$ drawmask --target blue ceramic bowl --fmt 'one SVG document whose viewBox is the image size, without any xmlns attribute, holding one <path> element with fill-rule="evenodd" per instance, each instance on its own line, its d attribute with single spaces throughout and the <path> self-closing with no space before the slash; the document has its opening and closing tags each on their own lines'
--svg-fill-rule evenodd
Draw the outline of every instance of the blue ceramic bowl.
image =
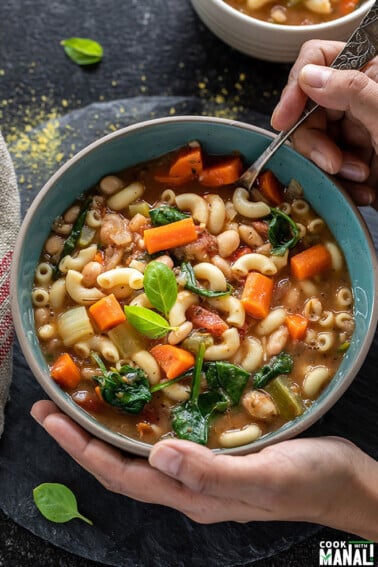
<svg viewBox="0 0 378 567">
<path fill-rule="evenodd" d="M 139 455 L 148 455 L 151 446 L 108 430 L 74 403 L 51 379 L 48 368 L 40 349 L 34 326 L 31 293 L 34 272 L 43 245 L 48 235 L 54 218 L 62 213 L 78 195 L 92 186 L 103 176 L 164 154 L 181 146 L 194 139 L 200 140 L 206 152 L 225 154 L 239 149 L 250 163 L 264 150 L 273 134 L 253 126 L 228 120 L 190 116 L 158 119 L 131 126 L 104 137 L 88 146 L 59 169 L 44 186 L 32 204 L 22 225 L 15 248 L 11 282 L 13 315 L 16 332 L 28 364 L 47 395 L 67 414 L 94 435 L 120 448 Z M 326 174 L 286 145 L 269 161 L 269 166 L 284 184 L 294 177 L 304 187 L 305 197 L 329 225 L 345 256 L 353 284 L 356 326 L 351 344 L 335 376 L 309 410 L 277 431 L 266 435 L 251 444 L 236 448 L 218 450 L 222 452 L 244 454 L 297 435 L 315 422 L 338 400 L 354 379 L 367 354 L 374 335 L 378 313 L 376 298 L 377 292 L 377 262 L 374 247 L 362 217 L 351 201 Z"/>
</svg>

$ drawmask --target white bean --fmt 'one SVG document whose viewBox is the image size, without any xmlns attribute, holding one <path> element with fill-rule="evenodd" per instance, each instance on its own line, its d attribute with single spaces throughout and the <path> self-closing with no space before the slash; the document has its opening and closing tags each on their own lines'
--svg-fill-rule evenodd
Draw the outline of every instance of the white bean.
<svg viewBox="0 0 378 567">
<path fill-rule="evenodd" d="M 221 433 L 218 438 L 219 444 L 223 447 L 228 448 L 235 447 L 247 444 L 253 442 L 261 436 L 262 432 L 260 428 L 257 424 L 250 424 L 240 429 L 227 430 Z"/>
<path fill-rule="evenodd" d="M 324 385 L 329 381 L 330 377 L 329 369 L 325 366 L 318 366 L 314 368 L 310 366 L 304 378 L 302 389 L 305 396 L 311 399 L 314 399 Z"/>
</svg>

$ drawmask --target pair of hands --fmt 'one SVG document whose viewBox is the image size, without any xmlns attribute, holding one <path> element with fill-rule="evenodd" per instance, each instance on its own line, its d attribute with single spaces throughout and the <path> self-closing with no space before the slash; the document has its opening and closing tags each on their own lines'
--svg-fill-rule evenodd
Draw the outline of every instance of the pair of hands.
<svg viewBox="0 0 378 567">
<path fill-rule="evenodd" d="M 32 407 L 32 415 L 60 445 L 68 453 L 108 489 L 141 501 L 161 504 L 177 509 L 195 521 L 209 523 L 231 520 L 240 522 L 286 520 L 315 522 L 355 533 L 365 538 L 378 540 L 378 463 L 347 441 L 336 437 L 290 440 L 267 448 L 256 454 L 241 457 L 214 454 L 211 450 L 185 441 L 169 440 L 158 443 L 152 450 L 149 460 L 130 457 L 92 437 L 59 411 L 51 401 L 39 401 Z M 366 66 L 364 72 L 332 70 L 328 67 L 342 47 L 342 43 L 313 41 L 305 44 L 291 71 L 288 83 L 272 116 L 272 126 L 278 130 L 288 129 L 299 118 L 308 96 L 323 107 L 315 112 L 292 136 L 292 146 L 330 174 L 336 174 L 357 204 L 377 207 L 378 201 L 375 191 L 378 181 L 378 57 Z"/>
<path fill-rule="evenodd" d="M 233 456 L 213 453 L 210 449 L 190 442 L 172 439 L 160 442 L 154 446 L 148 460 L 130 456 L 91 436 L 60 411 L 53 402 L 45 400 L 34 404 L 31 414 L 71 457 L 96 478 L 107 489 L 143 502 L 156 503 L 177 509 L 193 520 L 202 523 L 212 523 L 231 520 L 239 522 L 284 520 L 313 522 L 352 532 L 368 539 L 378 541 L 378 464 L 347 440 L 335 437 L 290 440 L 265 448 L 258 453 L 245 456 Z"/>
</svg>

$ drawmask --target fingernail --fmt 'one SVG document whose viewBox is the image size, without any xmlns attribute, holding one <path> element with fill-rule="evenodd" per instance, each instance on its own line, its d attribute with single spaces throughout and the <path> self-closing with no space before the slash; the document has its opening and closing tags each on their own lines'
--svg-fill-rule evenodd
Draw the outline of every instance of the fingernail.
<svg viewBox="0 0 378 567">
<path fill-rule="evenodd" d="M 270 125 L 273 127 L 274 127 L 273 124 L 275 120 L 276 115 L 278 114 L 280 103 L 278 103 L 274 110 L 273 110 L 270 121 Z"/>
<path fill-rule="evenodd" d="M 39 419 L 40 418 L 36 416 L 33 411 L 33 407 L 30 412 L 30 414 L 33 418 L 39 425 L 43 426 L 43 422 Z"/>
<path fill-rule="evenodd" d="M 332 167 L 327 157 L 318 150 L 313 150 L 310 154 L 310 159 L 320 168 L 329 173 L 332 173 Z"/>
<path fill-rule="evenodd" d="M 343 176 L 343 177 L 352 181 L 361 182 L 366 179 L 366 172 L 357 164 L 349 162 L 344 162 L 338 173 Z"/>
<path fill-rule="evenodd" d="M 301 71 L 301 80 L 309 86 L 316 88 L 320 88 L 324 86 L 328 80 L 332 72 L 332 70 L 328 68 L 310 64 L 305 65 Z"/>
<path fill-rule="evenodd" d="M 183 457 L 181 453 L 169 447 L 163 446 L 156 446 L 154 450 L 151 454 L 149 460 L 150 464 L 155 468 L 166 474 L 172 476 L 176 476 L 179 471 Z"/>
</svg>

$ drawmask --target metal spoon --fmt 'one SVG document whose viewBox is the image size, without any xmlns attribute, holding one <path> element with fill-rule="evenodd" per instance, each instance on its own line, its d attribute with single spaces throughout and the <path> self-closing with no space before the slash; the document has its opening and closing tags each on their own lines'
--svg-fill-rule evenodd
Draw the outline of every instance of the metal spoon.
<svg viewBox="0 0 378 567">
<path fill-rule="evenodd" d="M 378 51 L 378 0 L 377 0 L 356 29 L 344 47 L 329 67 L 337 69 L 350 70 L 350 69 L 359 70 L 367 63 L 374 58 Z M 258 175 L 264 166 L 272 156 L 308 116 L 319 106 L 312 101 L 308 101 L 304 111 L 298 121 L 288 130 L 282 131 L 277 135 L 266 149 L 241 176 L 237 183 L 251 192 L 254 183 Z"/>
</svg>

